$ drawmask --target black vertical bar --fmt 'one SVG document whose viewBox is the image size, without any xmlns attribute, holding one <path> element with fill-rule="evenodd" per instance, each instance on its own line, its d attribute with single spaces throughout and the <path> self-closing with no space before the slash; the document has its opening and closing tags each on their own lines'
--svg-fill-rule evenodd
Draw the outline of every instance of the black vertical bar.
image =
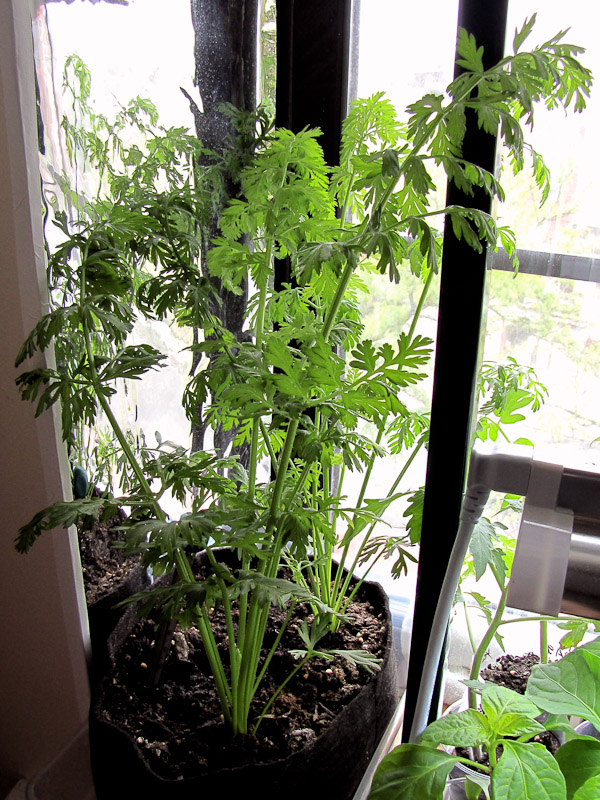
<svg viewBox="0 0 600 800">
<path fill-rule="evenodd" d="M 276 0 L 277 38 L 276 125 L 297 132 L 306 127 L 319 127 L 323 134 L 319 139 L 327 163 L 332 166 L 339 164 L 342 122 L 347 113 L 348 101 L 348 74 L 352 38 L 351 27 L 352 0 Z M 289 264 L 279 262 L 276 269 L 275 288 L 290 280 Z"/>
<path fill-rule="evenodd" d="M 485 304 L 486 278 L 486 252 L 479 254 L 453 235 L 451 226 L 447 224 L 444 236 L 429 448 L 420 551 L 403 730 L 405 742 L 410 732 L 432 622 L 447 563 L 457 534 L 476 404 Z M 460 0 L 458 25 L 474 35 L 478 45 L 484 47 L 484 66 L 488 68 L 503 58 L 508 0 L 495 0 L 483 3 L 479 0 Z M 464 158 L 494 172 L 496 160 L 496 139 L 478 128 L 476 120 L 472 116 L 468 119 L 463 151 Z M 447 192 L 447 203 L 473 207 L 490 212 L 490 199 L 482 193 L 469 198 L 450 183 Z M 436 717 L 441 691 L 442 667 L 438 664 L 438 679 L 432 705 L 431 718 Z"/>
<path fill-rule="evenodd" d="M 320 140 L 327 163 L 331 165 L 338 164 L 342 121 L 347 111 L 348 81 L 348 68 L 351 43 L 350 21 L 352 0 L 277 0 L 277 57 L 276 124 L 296 132 L 306 127 L 318 127 L 324 132 Z"/>
</svg>

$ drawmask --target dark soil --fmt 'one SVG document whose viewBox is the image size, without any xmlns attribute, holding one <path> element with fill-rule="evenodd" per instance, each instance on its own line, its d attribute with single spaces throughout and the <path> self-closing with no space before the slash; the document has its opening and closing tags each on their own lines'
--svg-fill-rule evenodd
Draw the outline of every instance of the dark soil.
<svg viewBox="0 0 600 800">
<path fill-rule="evenodd" d="M 139 555 L 124 556 L 121 550 L 113 546 L 115 542 L 123 540 L 123 533 L 113 529 L 124 522 L 126 515 L 121 509 L 114 516 L 103 522 L 94 522 L 91 528 L 85 530 L 80 523 L 78 529 L 79 546 L 87 605 L 90 605 L 109 592 L 121 581 L 126 577 L 133 567 L 139 564 Z M 102 519 L 102 512 L 98 516 Z"/>
<path fill-rule="evenodd" d="M 156 627 L 151 620 L 140 621 L 120 652 L 117 665 L 106 681 L 107 692 L 102 713 L 104 719 L 127 731 L 154 772 L 165 779 L 191 778 L 215 769 L 272 761 L 286 757 L 314 740 L 373 676 L 364 669 L 356 667 L 341 656 L 328 660 L 320 657 L 309 660 L 280 694 L 261 724 L 256 736 L 231 736 L 223 722 L 213 679 L 206 674 L 207 662 L 198 632 L 194 629 L 176 629 L 159 688 L 150 688 L 148 678 Z M 319 649 L 349 649 L 362 650 L 382 657 L 386 641 L 386 627 L 384 610 L 376 614 L 372 605 L 357 594 L 357 602 L 351 603 L 348 610 L 351 620 L 336 633 L 320 641 Z M 251 712 L 255 720 L 269 697 L 299 663 L 290 653 L 291 649 L 305 649 L 296 629 L 303 618 L 310 618 L 310 608 L 299 604 L 279 646 Z M 222 655 L 227 647 L 223 616 L 219 608 L 211 611 L 211 622 Z M 272 608 L 266 646 L 271 647 L 286 609 Z"/>
<path fill-rule="evenodd" d="M 521 694 L 525 693 L 528 679 L 531 673 L 532 667 L 540 661 L 540 657 L 533 653 L 529 653 L 522 656 L 504 655 L 498 658 L 495 662 L 490 664 L 484 669 L 480 673 L 483 680 L 507 687 Z"/>
</svg>

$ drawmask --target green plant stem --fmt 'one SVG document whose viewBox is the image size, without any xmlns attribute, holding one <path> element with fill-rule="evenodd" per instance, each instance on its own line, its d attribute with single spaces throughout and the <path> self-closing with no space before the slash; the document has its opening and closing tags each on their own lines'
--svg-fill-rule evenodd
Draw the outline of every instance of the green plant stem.
<svg viewBox="0 0 600 800">
<path fill-rule="evenodd" d="M 323 326 L 322 334 L 325 341 L 328 340 L 344 296 L 354 270 L 353 263 L 347 262 L 339 282 L 333 299 Z"/>
<path fill-rule="evenodd" d="M 486 748 L 489 759 L 490 769 L 492 773 L 497 765 L 496 749 L 497 745 L 495 741 L 491 741 L 489 748 Z"/>
<path fill-rule="evenodd" d="M 357 511 L 354 512 L 352 521 L 350 522 L 348 534 L 354 527 L 354 522 L 357 512 L 360 508 L 363 502 L 374 465 L 376 456 L 376 452 L 373 452 L 366 470 L 363 479 L 356 504 Z M 351 541 L 354 537 L 347 534 L 339 564 L 342 569 L 345 565 Z M 384 430 L 379 428 L 375 444 L 380 445 L 383 438 Z M 341 570 L 338 570 L 334 590 L 334 596 L 339 587 L 339 576 L 341 576 Z"/>
<path fill-rule="evenodd" d="M 166 516 L 152 492 L 149 484 L 104 394 L 100 391 L 101 383 L 95 364 L 91 337 L 86 315 L 82 312 L 82 325 L 91 376 L 98 400 L 143 491 L 146 495 L 158 520 L 166 521 Z M 228 708 L 231 702 L 231 693 L 228 686 L 222 662 L 220 658 L 206 609 L 202 606 L 196 608 L 197 625 L 201 634 L 219 696 L 225 719 L 231 724 Z M 195 579 L 190 564 L 182 551 L 178 547 L 174 553 L 177 570 L 183 580 L 194 583 Z M 80 301 L 83 310 L 85 299 L 85 254 L 82 260 L 82 272 Z"/>
<path fill-rule="evenodd" d="M 300 420 L 299 415 L 290 420 L 283 448 L 281 452 L 277 470 L 277 475 L 271 498 L 269 517 L 269 521 L 267 525 L 267 535 L 274 533 L 279 521 L 281 505 L 285 483 L 285 479 L 290 461 Z M 270 558 L 270 567 L 267 573 L 270 577 L 275 577 L 280 560 L 283 533 L 280 529 L 276 535 L 273 552 Z"/>
<path fill-rule="evenodd" d="M 417 325 L 435 274 L 430 270 L 420 295 L 408 334 L 410 340 L 414 336 Z M 373 523 L 364 537 L 351 567 L 348 571 L 348 576 L 341 593 L 345 595 L 350 581 L 350 577 L 354 572 L 360 560 L 363 551 L 366 546 L 375 527 Z M 392 496 L 418 453 L 425 440 L 421 438 L 401 470 L 389 492 L 386 497 Z M 375 460 L 375 454 L 373 453 L 362 484 L 357 507 L 359 508 L 364 498 Z M 347 540 L 340 561 L 340 567 L 345 566 L 347 556 L 350 544 Z M 336 584 L 332 595 L 336 598 L 339 587 L 338 577 L 342 574 L 341 568 L 336 576 Z M 377 439 L 377 445 L 381 443 L 383 436 L 383 429 L 379 429 Z M 372 565 L 363 577 L 363 581 L 372 567 Z"/>
<path fill-rule="evenodd" d="M 256 676 L 269 613 L 269 605 L 260 603 L 256 593 L 252 593 L 247 614 L 241 658 L 241 669 L 239 681 L 239 702 L 244 711 L 239 716 L 238 727 L 234 729 L 234 733 L 247 733 L 247 722 L 250 705 L 255 690 Z M 277 475 L 271 498 L 269 518 L 266 530 L 267 538 L 275 533 L 280 516 L 279 509 L 281 505 L 286 476 L 299 423 L 299 416 L 289 421 L 287 434 L 277 467 Z M 283 531 L 277 531 L 272 551 L 266 561 L 265 576 L 275 577 L 279 566 L 283 541 Z"/>
<path fill-rule="evenodd" d="M 262 419 L 259 419 L 259 423 L 260 431 L 268 451 L 269 456 L 271 463 L 272 469 L 275 471 L 277 468 L 277 459 L 269 438 L 267 429 Z"/>
<path fill-rule="evenodd" d="M 478 680 L 481 669 L 483 659 L 488 648 L 502 622 L 502 616 L 505 612 L 508 590 L 508 581 L 504 587 L 495 567 L 491 564 L 490 566 L 495 578 L 502 590 L 499 603 L 491 624 L 488 628 L 478 647 L 473 659 L 470 675 L 470 680 Z M 476 709 L 476 690 L 469 689 L 468 695 L 469 703 L 469 708 Z"/>
<path fill-rule="evenodd" d="M 232 725 L 237 728 L 239 709 L 235 701 L 238 695 L 238 688 L 240 672 L 240 653 L 237 645 L 233 621 L 231 604 L 227 587 L 223 578 L 219 573 L 219 566 L 212 551 L 208 547 L 206 553 L 219 587 L 223 604 L 223 610 L 226 622 L 231 678 L 231 690 L 225 694 L 231 704 L 232 710 Z M 224 672 L 219 671 L 224 681 L 224 685 L 227 685 Z M 211 639 L 213 638 L 211 627 Z"/>
<path fill-rule="evenodd" d="M 345 596 L 347 590 L 352 576 L 361 558 L 365 548 L 374 530 L 376 523 L 372 523 L 369 529 L 365 535 L 358 549 L 341 591 L 341 596 Z M 401 469 L 392 486 L 386 495 L 386 499 L 394 495 L 400 483 L 416 457 L 421 448 L 425 443 L 425 438 L 421 437 L 414 448 L 410 456 Z M 369 567 L 349 597 L 344 605 L 345 609 L 360 585 L 361 582 L 365 580 L 379 557 L 379 555 Z"/>
<path fill-rule="evenodd" d="M 281 692 L 289 682 L 298 672 L 310 658 L 312 654 L 307 654 L 286 678 L 271 697 L 261 713 L 254 727 L 253 732 L 255 736 L 259 726 L 267 712 Z"/>
<path fill-rule="evenodd" d="M 430 270 L 422 290 L 416 307 L 408 334 L 408 338 L 412 340 L 422 311 L 428 294 L 431 287 L 434 276 L 433 270 Z"/>
<path fill-rule="evenodd" d="M 548 664 L 548 624 L 547 620 L 541 620 L 540 623 L 540 660 L 542 664 Z"/>
<path fill-rule="evenodd" d="M 295 600 L 291 601 L 284 621 L 279 630 L 275 640 L 268 654 L 265 659 L 261 670 L 257 678 L 254 686 L 253 693 L 255 695 L 266 672 L 274 654 L 285 632 L 297 604 Z"/>
<path fill-rule="evenodd" d="M 200 609 L 200 615 L 196 622 L 197 626 L 202 638 L 205 650 L 215 682 L 220 701 L 221 709 L 227 724 L 233 727 L 233 722 L 231 714 L 231 706 L 232 702 L 231 691 L 227 682 L 222 662 L 215 642 L 210 619 L 206 609 L 203 605 Z"/>
<path fill-rule="evenodd" d="M 472 768 L 473 770 L 478 771 L 482 771 L 491 774 L 492 772 L 492 768 L 475 761 L 471 760 L 467 758 L 456 756 L 455 758 L 456 762 L 461 763 Z"/>
<path fill-rule="evenodd" d="M 252 425 L 249 464 L 249 470 L 248 491 L 249 499 L 253 500 L 255 493 L 257 469 L 259 432 L 260 424 L 260 418 L 254 418 Z M 257 350 L 261 349 L 263 339 L 267 297 L 267 280 L 265 276 L 260 285 L 257 310 L 255 324 L 255 346 Z M 274 243 L 272 237 L 269 237 L 264 255 L 265 264 L 267 268 L 264 274 L 270 274 L 273 257 L 273 249 Z"/>
<path fill-rule="evenodd" d="M 462 602 L 464 611 L 467 630 L 469 640 L 473 654 L 475 654 L 477 647 L 471 624 L 466 601 L 465 602 L 464 598 Z"/>
</svg>

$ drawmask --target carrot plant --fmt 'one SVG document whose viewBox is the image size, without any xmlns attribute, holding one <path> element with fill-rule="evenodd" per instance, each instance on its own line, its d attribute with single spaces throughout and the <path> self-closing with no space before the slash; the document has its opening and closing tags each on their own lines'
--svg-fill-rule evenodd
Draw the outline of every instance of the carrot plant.
<svg viewBox="0 0 600 800">
<path fill-rule="evenodd" d="M 344 127 L 339 169 L 325 164 L 317 130 L 262 129 L 239 176 L 240 193 L 220 214 L 221 233 L 207 253 L 208 276 L 200 270 L 202 214 L 212 195 L 192 159 L 190 177 L 163 191 L 149 184 L 105 207 L 100 218 L 67 236 L 52 256 L 73 285 L 64 306 L 45 315 L 26 342 L 17 362 L 50 348 L 53 338 L 66 323 L 81 342 L 81 356 L 69 371 L 34 368 L 17 379 L 24 398 L 37 402 L 38 414 L 61 399 L 65 436 L 82 416 L 92 425 L 98 406 L 104 410 L 135 478 L 129 493 L 113 501 L 134 509 L 125 526 L 127 550 L 140 552 L 155 574 L 172 573 L 176 580 L 139 596 L 142 609 L 199 629 L 220 697 L 224 720 L 236 734 L 254 731 L 273 698 L 257 703 L 271 659 L 298 602 L 311 603 L 315 619 L 298 630 L 306 647 L 293 653 L 300 660 L 333 657 L 321 638 L 346 615 L 352 591 L 349 574 L 359 560 L 395 549 L 400 570 L 409 556 L 408 545 L 417 538 L 418 494 L 413 497 L 407 535 L 388 541 L 373 538 L 374 525 L 399 494 L 399 484 L 416 452 L 426 444 L 428 420 L 410 409 L 405 390 L 422 380 L 433 343 L 417 331 L 420 313 L 439 265 L 443 221 L 475 248 L 513 243 L 488 214 L 463 206 L 433 207 L 430 164 L 442 165 L 448 177 L 469 193 L 479 187 L 495 199 L 504 196 L 497 178 L 461 157 L 466 112 L 476 113 L 480 126 L 501 136 L 517 169 L 522 169 L 527 150 L 521 125 L 531 120 L 535 101 L 582 107 L 591 77 L 575 58 L 579 50 L 554 39 L 526 54 L 519 49 L 532 24 L 526 23 L 514 55 L 485 71 L 474 39 L 461 31 L 458 52 L 465 71 L 442 96 L 427 95 L 411 106 L 409 122 L 400 125 L 388 101 L 380 95 L 355 103 Z M 247 469 L 235 455 L 185 451 L 150 453 L 141 461 L 130 448 L 109 405 L 114 381 L 136 379 L 161 365 L 164 357 L 151 347 L 125 343 L 137 314 L 160 318 L 167 315 L 204 333 L 190 348 L 196 366 L 183 399 L 190 422 L 214 430 L 235 430 L 235 446 L 246 445 L 250 454 Z M 364 335 L 357 300 L 365 268 L 396 284 L 407 270 L 422 279 L 422 294 L 412 324 L 391 344 L 376 345 Z M 98 512 L 92 499 L 60 502 L 41 512 L 20 531 L 16 547 L 25 552 L 41 532 Z M 252 287 L 245 330 L 236 338 L 212 303 L 214 281 L 238 295 L 248 279 Z M 406 461 L 383 498 L 373 498 L 367 489 L 374 465 L 390 449 L 407 453 Z M 228 631 L 227 653 L 218 651 L 208 611 L 217 603 L 223 607 Z M 288 609 L 275 642 L 265 649 L 267 619 L 273 603 Z M 359 497 L 349 502 L 344 492 L 344 475 L 353 469 L 365 472 Z M 187 503 L 186 514 L 170 520 L 161 503 L 168 490 Z M 292 279 L 275 292 L 275 273 L 281 260 L 289 260 Z M 99 355 L 88 345 L 93 334 L 112 343 L 109 357 Z M 190 556 L 205 553 L 209 577 L 196 577 Z M 134 286 L 129 268 L 140 259 L 148 274 Z M 377 665 L 362 652 L 341 654 L 371 670 Z M 538 180 L 547 180 L 541 157 L 532 154 Z M 233 552 L 238 564 L 224 563 L 219 548 Z M 282 577 L 281 567 L 290 565 L 293 579 Z M 351 544 L 361 536 L 357 555 L 351 556 Z"/>
</svg>

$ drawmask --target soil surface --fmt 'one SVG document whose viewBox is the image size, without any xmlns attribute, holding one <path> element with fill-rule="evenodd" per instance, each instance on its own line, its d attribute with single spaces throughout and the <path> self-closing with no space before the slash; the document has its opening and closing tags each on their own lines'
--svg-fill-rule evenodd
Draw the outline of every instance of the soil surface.
<svg viewBox="0 0 600 800">
<path fill-rule="evenodd" d="M 358 668 L 340 655 L 329 659 L 316 657 L 308 661 L 284 688 L 262 722 L 256 735 L 232 737 L 223 723 L 213 679 L 207 675 L 206 656 L 197 630 L 176 628 L 158 688 L 150 688 L 148 678 L 156 629 L 152 620 L 140 620 L 118 655 L 118 663 L 106 682 L 107 691 L 102 716 L 128 732 L 155 773 L 166 779 L 190 778 L 214 769 L 275 760 L 285 757 L 314 740 L 373 676 L 363 668 Z M 319 644 L 319 649 L 361 650 L 382 657 L 386 640 L 385 614 L 360 597 L 360 591 L 347 610 L 351 621 L 334 634 L 328 634 Z M 252 708 L 251 717 L 255 720 L 276 688 L 285 680 L 299 663 L 289 650 L 306 648 L 296 630 L 303 619 L 312 619 L 309 606 L 297 605 Z M 219 607 L 211 610 L 211 621 L 222 657 L 226 660 L 227 642 L 223 616 Z M 271 647 L 287 610 L 272 607 L 266 644 Z"/>
<path fill-rule="evenodd" d="M 78 526 L 78 535 L 83 577 L 87 604 L 90 605 L 112 590 L 114 586 L 124 579 L 133 567 L 139 563 L 139 555 L 124 556 L 121 550 L 113 546 L 115 542 L 123 540 L 123 533 L 113 529 L 124 522 L 126 515 L 121 509 L 116 515 L 103 522 L 94 522 L 91 528 L 83 529 L 81 522 Z M 103 517 L 100 511 L 99 518 Z"/>
<path fill-rule="evenodd" d="M 484 669 L 480 673 L 482 679 L 500 685 L 504 686 L 521 694 L 525 693 L 528 679 L 531 673 L 532 667 L 540 661 L 540 657 L 533 653 L 529 653 L 522 656 L 514 656 L 509 654 L 499 657 L 495 662 L 490 664 Z"/>
</svg>

